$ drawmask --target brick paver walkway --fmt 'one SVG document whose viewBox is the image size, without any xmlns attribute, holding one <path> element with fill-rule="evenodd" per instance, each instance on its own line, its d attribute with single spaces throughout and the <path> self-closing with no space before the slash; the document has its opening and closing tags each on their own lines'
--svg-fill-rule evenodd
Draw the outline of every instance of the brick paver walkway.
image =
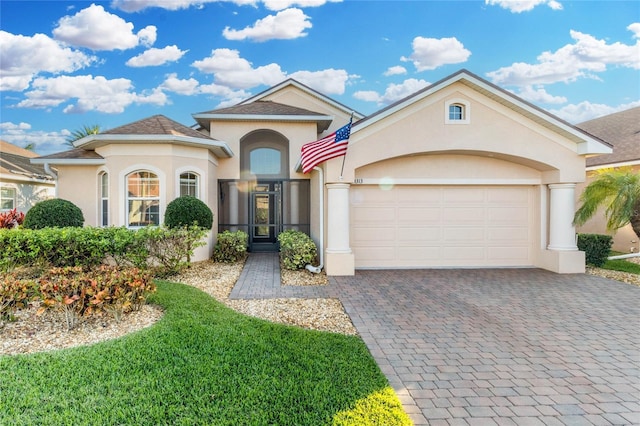
<svg viewBox="0 0 640 426">
<path fill-rule="evenodd" d="M 355 326 L 416 425 L 640 425 L 640 288 L 588 275 L 560 275 L 537 269 L 483 269 L 479 270 L 402 270 L 358 271 L 354 277 L 331 277 L 329 286 L 299 290 L 315 297 L 339 297 Z M 275 257 L 275 270 L 259 272 L 238 281 L 238 297 L 306 297 L 286 295 L 290 288 L 279 286 L 277 257 L 270 255 L 260 259 L 251 254 L 256 267 Z M 253 296 L 248 288 L 258 289 Z"/>
</svg>

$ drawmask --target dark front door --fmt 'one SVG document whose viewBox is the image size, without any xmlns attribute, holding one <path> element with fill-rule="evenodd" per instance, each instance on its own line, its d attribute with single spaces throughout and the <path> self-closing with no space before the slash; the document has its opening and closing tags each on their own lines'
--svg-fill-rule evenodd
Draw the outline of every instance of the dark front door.
<svg viewBox="0 0 640 426">
<path fill-rule="evenodd" d="M 281 183 L 277 182 L 257 183 L 250 194 L 249 201 L 249 249 L 254 252 L 259 251 L 278 251 L 277 236 L 281 231 L 282 220 Z"/>
</svg>

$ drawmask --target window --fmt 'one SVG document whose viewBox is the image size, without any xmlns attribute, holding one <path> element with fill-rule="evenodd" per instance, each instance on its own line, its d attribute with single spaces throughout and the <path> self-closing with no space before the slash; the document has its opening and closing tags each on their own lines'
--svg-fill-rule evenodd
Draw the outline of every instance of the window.
<svg viewBox="0 0 640 426">
<path fill-rule="evenodd" d="M 468 101 L 461 99 L 451 99 L 445 102 L 445 124 L 470 124 L 470 104 Z"/>
<path fill-rule="evenodd" d="M 10 210 L 16 207 L 16 188 L 2 187 L 0 190 L 0 211 Z"/>
<path fill-rule="evenodd" d="M 199 198 L 199 177 L 196 173 L 189 172 L 184 173 L 180 174 L 180 183 L 179 181 L 180 189 L 180 196 L 191 196 Z"/>
<path fill-rule="evenodd" d="M 160 188 L 159 179 L 157 175 L 151 172 L 145 171 L 138 171 L 130 174 L 126 177 L 127 191 L 127 225 L 131 227 L 153 225 L 160 225 L 160 220 L 159 208 L 160 202 Z"/>
<path fill-rule="evenodd" d="M 279 175 L 281 172 L 281 154 L 279 150 L 271 148 L 255 148 L 250 153 L 250 173 L 256 175 Z"/>
<path fill-rule="evenodd" d="M 449 120 L 463 120 L 464 118 L 464 107 L 458 104 L 454 104 L 449 106 Z"/>
<path fill-rule="evenodd" d="M 109 189 L 109 182 L 107 173 L 102 173 L 100 176 L 100 207 L 99 205 L 100 225 L 104 227 L 109 225 L 109 197 L 108 193 Z"/>
</svg>

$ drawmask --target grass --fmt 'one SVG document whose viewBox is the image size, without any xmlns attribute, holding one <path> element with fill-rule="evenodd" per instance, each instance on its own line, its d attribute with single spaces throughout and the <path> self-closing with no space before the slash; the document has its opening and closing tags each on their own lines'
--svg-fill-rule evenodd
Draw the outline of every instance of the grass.
<svg viewBox="0 0 640 426">
<path fill-rule="evenodd" d="M 226 307 L 201 291 L 185 285 L 159 281 L 157 293 L 149 300 L 164 307 L 166 316 L 154 326 L 119 339 L 90 346 L 30 355 L 0 356 L 0 424 L 25 425 L 378 425 L 407 425 L 411 424 L 398 399 L 361 340 L 357 337 L 305 330 L 276 324 L 242 315 Z"/>
<path fill-rule="evenodd" d="M 640 275 L 640 264 L 633 263 L 622 259 L 616 259 L 614 260 L 607 260 L 601 268 L 611 270 L 631 273 Z"/>
</svg>

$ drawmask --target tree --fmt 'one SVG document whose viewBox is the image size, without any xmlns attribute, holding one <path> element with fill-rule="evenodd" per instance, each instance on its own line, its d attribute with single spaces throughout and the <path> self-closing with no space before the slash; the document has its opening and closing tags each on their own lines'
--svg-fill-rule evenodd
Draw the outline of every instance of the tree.
<svg viewBox="0 0 640 426">
<path fill-rule="evenodd" d="M 73 142 L 83 138 L 89 135 L 96 134 L 100 133 L 100 125 L 93 125 L 89 126 L 84 124 L 83 128 L 74 131 L 66 140 L 69 146 L 74 147 Z"/>
<path fill-rule="evenodd" d="M 621 169 L 605 169 L 599 172 L 593 181 L 588 185 L 580 196 L 580 200 L 582 204 L 576 212 L 574 218 L 574 225 L 582 225 L 593 216 L 600 207 L 604 207 L 607 220 L 607 230 L 612 231 L 618 229 L 630 223 L 635 234 L 640 237 L 640 174 L 628 168 Z"/>
</svg>

